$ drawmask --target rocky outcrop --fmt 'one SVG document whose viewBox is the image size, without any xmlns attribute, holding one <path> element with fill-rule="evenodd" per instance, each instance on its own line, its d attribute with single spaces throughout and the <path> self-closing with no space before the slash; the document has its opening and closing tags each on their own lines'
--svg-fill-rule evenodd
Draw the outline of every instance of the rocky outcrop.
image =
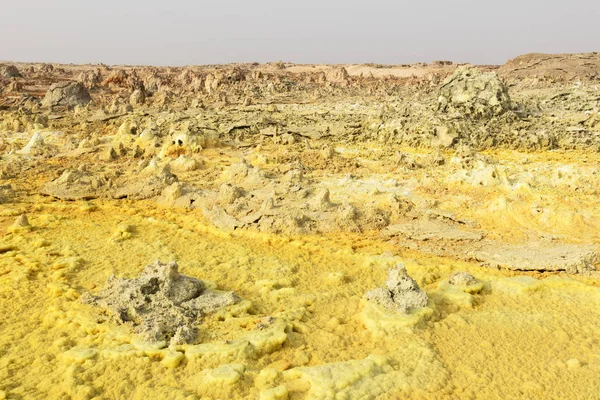
<svg viewBox="0 0 600 400">
<path fill-rule="evenodd" d="M 240 301 L 239 297 L 232 292 L 219 292 L 207 289 L 204 282 L 195 278 L 179 274 L 177 263 L 173 261 L 166 264 L 156 260 L 153 264 L 146 266 L 140 276 L 132 279 L 109 277 L 106 286 L 95 296 L 88 293 L 81 299 L 86 303 L 105 308 L 117 322 L 123 324 L 130 324 L 143 339 L 149 342 L 165 341 L 175 344 L 194 343 L 196 336 L 196 324 L 203 316 Z"/>
<path fill-rule="evenodd" d="M 61 106 L 74 107 L 78 105 L 84 105 L 90 103 L 92 100 L 88 91 L 84 85 L 80 82 L 61 82 L 51 85 L 42 101 L 42 105 L 46 107 Z"/>
<path fill-rule="evenodd" d="M 390 270 L 384 287 L 380 287 L 370 291 L 366 295 L 367 299 L 390 310 L 405 314 L 416 308 L 425 307 L 428 301 L 428 295 L 420 289 L 416 281 L 409 276 L 403 264 L 398 264 L 396 267 Z"/>
<path fill-rule="evenodd" d="M 456 69 L 453 75 L 446 79 L 440 88 L 438 100 L 438 110 L 447 113 L 457 113 L 470 118 L 488 118 L 505 113 L 512 108 L 511 101 L 506 87 L 494 72 L 483 72 L 478 69 L 471 66 L 463 66 Z"/>
<path fill-rule="evenodd" d="M 530 79 L 553 81 L 570 81 L 577 80 L 596 81 L 600 80 L 600 53 L 594 53 L 562 54 L 554 54 L 532 53 L 521 55 L 513 59 L 509 60 L 499 68 L 498 73 L 502 78 L 512 81 L 520 81 L 524 79 Z"/>
<path fill-rule="evenodd" d="M 13 78 L 20 77 L 22 76 L 19 70 L 13 65 L 8 65 L 0 64 L 0 76 L 1 76 L 5 78 Z"/>
</svg>

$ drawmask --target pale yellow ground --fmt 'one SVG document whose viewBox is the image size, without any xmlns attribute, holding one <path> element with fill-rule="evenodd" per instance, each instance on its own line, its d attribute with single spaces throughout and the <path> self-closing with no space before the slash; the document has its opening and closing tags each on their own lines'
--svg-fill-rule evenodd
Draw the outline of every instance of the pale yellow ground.
<svg viewBox="0 0 600 400">
<path fill-rule="evenodd" d="M 161 208 L 155 202 L 102 201 L 64 202 L 33 195 L 24 202 L 0 205 L 0 399 L 176 399 L 180 398 L 343 399 L 357 398 L 458 399 L 591 399 L 600 398 L 600 280 L 595 277 L 498 271 L 461 261 L 405 251 L 374 233 L 290 237 L 237 231 L 229 234 L 206 225 L 200 211 Z M 356 180 L 324 173 L 314 178 L 331 190 L 332 200 L 372 201 L 383 204 L 395 190 L 454 213 L 457 217 L 475 220 L 488 236 L 511 244 L 546 235 L 566 242 L 599 243 L 598 168 L 600 157 L 595 154 L 560 153 L 526 154 L 499 151 L 490 155 L 501 179 L 485 185 L 455 182 L 453 166 L 430 170 L 403 171 L 378 160 L 381 149 L 337 149 L 342 157 L 360 157 L 367 169 Z M 102 311 L 77 300 L 84 291 L 98 292 L 110 275 L 133 277 L 154 260 L 177 260 L 182 273 L 213 282 L 219 289 L 236 291 L 245 302 L 204 319 L 199 326 L 199 345 L 164 348 L 141 343 L 127 327 L 119 326 L 103 315 Z M 430 304 L 407 318 L 385 315 L 364 305 L 363 295 L 383 282 L 390 267 L 401 261 L 430 297 Z M 452 271 L 468 271 L 484 284 L 483 291 L 472 295 L 444 284 Z M 11 182 L 31 193 L 48 176 Z M 224 153 L 220 159 L 209 151 L 210 163 L 227 166 L 241 155 Z M 26 211 L 33 229 L 12 229 L 13 220 Z M 275 316 L 277 323 L 262 332 L 255 327 L 264 316 Z M 198 177 L 182 175 L 186 181 L 207 180 L 200 170 Z M 255 161 L 263 157 L 258 152 L 248 157 Z M 274 154 L 277 149 L 265 148 L 261 153 Z"/>
<path fill-rule="evenodd" d="M 28 202 L 1 206 L 0 228 L 0 398 L 44 399 L 49 398 L 79 399 L 278 398 L 301 399 L 398 398 L 421 399 L 457 398 L 508 399 L 520 398 L 593 399 L 600 393 L 600 282 L 592 278 L 536 275 L 495 271 L 472 264 L 399 251 L 373 234 L 287 238 L 246 232 L 223 233 L 205 225 L 199 212 L 162 209 L 153 203 L 101 202 L 61 202 L 39 197 Z M 244 309 L 212 316 L 200 324 L 201 342 L 216 345 L 204 348 L 153 349 L 140 342 L 125 329 L 102 317 L 101 311 L 78 301 L 81 292 L 100 290 L 110 274 L 133 277 L 154 259 L 178 261 L 182 273 L 215 282 L 219 289 L 234 290 L 247 301 Z M 417 326 L 391 331 L 367 329 L 361 313 L 364 293 L 382 283 L 389 267 L 398 261 L 406 263 L 408 271 L 429 294 L 432 314 Z M 486 285 L 480 294 L 453 293 L 437 287 L 454 270 L 469 271 Z M 254 341 L 256 323 L 265 315 L 275 315 L 283 324 L 284 337 Z M 8 227 L 21 212 L 27 212 L 33 229 L 13 232 Z M 252 342 L 243 352 L 227 351 L 231 346 Z"/>
</svg>

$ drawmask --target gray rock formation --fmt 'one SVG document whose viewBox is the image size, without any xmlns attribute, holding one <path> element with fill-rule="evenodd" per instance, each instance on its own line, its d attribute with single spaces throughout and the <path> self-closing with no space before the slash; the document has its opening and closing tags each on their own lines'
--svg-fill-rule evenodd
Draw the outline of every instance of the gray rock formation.
<svg viewBox="0 0 600 400">
<path fill-rule="evenodd" d="M 366 298 L 393 311 L 405 314 L 416 308 L 425 307 L 428 301 L 428 297 L 426 293 L 421 290 L 416 282 L 407 273 L 403 264 L 397 264 L 397 266 L 389 271 L 384 287 L 380 287 L 370 291 L 366 294 Z"/>
<path fill-rule="evenodd" d="M 88 91 L 84 85 L 80 82 L 60 82 L 50 86 L 42 102 L 42 106 L 46 107 L 59 106 L 64 106 L 73 107 L 77 105 L 84 105 L 90 103 L 92 100 Z"/>
<path fill-rule="evenodd" d="M 148 342 L 168 341 L 172 344 L 193 343 L 196 337 L 196 322 L 203 316 L 240 301 L 239 297 L 232 292 L 216 292 L 207 289 L 202 281 L 195 278 L 179 274 L 177 263 L 173 261 L 166 264 L 156 261 L 146 267 L 138 278 L 129 279 L 110 276 L 104 289 L 96 296 L 87 294 L 81 298 L 83 302 L 105 308 L 119 323 L 132 325 L 136 333 Z"/>
</svg>

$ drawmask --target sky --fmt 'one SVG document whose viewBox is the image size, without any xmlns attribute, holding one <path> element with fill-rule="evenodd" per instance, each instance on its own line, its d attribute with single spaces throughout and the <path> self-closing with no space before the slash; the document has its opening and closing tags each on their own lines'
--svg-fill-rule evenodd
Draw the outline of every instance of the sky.
<svg viewBox="0 0 600 400">
<path fill-rule="evenodd" d="M 597 0 L 446 0 L 440 1 L 368 0 L 210 0 L 1 0 L 0 9 L 0 59 L 13 61 L 69 63 L 91 63 L 174 66 L 239 62 L 352 63 L 398 64 L 444 60 L 482 64 L 501 64 L 521 54 L 533 52 L 554 53 L 600 51 L 600 6 Z"/>
</svg>

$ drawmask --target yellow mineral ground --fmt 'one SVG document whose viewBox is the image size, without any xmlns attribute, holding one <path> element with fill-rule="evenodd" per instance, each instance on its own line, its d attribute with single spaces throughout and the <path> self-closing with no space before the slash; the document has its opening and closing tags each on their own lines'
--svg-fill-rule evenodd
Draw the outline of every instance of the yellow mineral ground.
<svg viewBox="0 0 600 400">
<path fill-rule="evenodd" d="M 598 97 L 572 100 L 594 86 L 574 87 L 571 82 L 519 83 L 509 89 L 513 101 L 529 105 L 528 99 L 554 99 L 596 105 L 581 112 L 558 105 L 552 117 L 516 116 L 498 132 L 520 129 L 520 135 L 562 125 L 553 147 L 485 145 L 462 131 L 446 146 L 413 145 L 393 138 L 395 129 L 416 131 L 424 116 L 400 124 L 386 107 L 396 107 L 398 119 L 405 100 L 386 106 L 384 94 L 372 91 L 395 84 L 374 76 L 367 81 L 341 73 L 344 84 L 318 81 L 322 70 L 335 75 L 335 67 L 321 66 L 314 81 L 326 93 L 348 96 L 307 103 L 288 91 L 265 106 L 247 105 L 241 82 L 225 83 L 222 70 L 194 72 L 206 82 L 204 103 L 212 104 L 232 92 L 229 104 L 193 110 L 211 121 L 204 134 L 178 133 L 177 120 L 192 106 L 149 104 L 146 109 L 108 111 L 116 93 L 130 93 L 130 86 L 118 87 L 118 74 L 99 70 L 108 89 L 89 89 L 96 104 L 88 110 L 41 109 L 35 103 L 25 121 L 12 103 L 0 112 L 0 179 L 0 399 L 597 399 L 600 392 L 600 277 L 598 270 L 600 235 L 600 157 L 594 139 L 577 146 L 581 125 L 589 137 L 599 136 L 600 124 L 576 124 L 598 117 Z M 102 290 L 110 276 L 135 279 L 153 261 L 177 262 L 181 274 L 201 279 L 210 290 L 233 291 L 242 300 L 197 319 L 197 339 L 183 344 L 144 341 L 130 323 L 122 324 L 106 310 L 81 300 Z M 369 300 L 364 295 L 385 283 L 389 270 L 401 263 L 427 297 L 426 304 L 402 314 Z M 436 102 L 441 79 L 424 79 L 425 90 L 398 71 L 399 90 L 415 102 Z M 16 64 L 30 82 L 40 82 L 42 64 Z M 65 67 L 55 81 L 93 73 L 91 67 Z M 373 118 L 386 138 L 357 134 L 356 118 L 366 133 Z M 276 74 L 270 65 L 244 71 L 249 88 L 252 74 Z M 301 66 L 291 67 L 289 75 L 308 83 Z M 149 89 L 153 72 L 138 71 Z M 299 127 L 298 116 L 314 121 L 307 128 Z M 370 93 L 370 103 L 359 104 L 360 92 Z M 138 124 L 134 133 L 123 133 L 128 124 Z M 572 142 L 559 135 L 573 132 Z M 346 66 L 349 72 L 368 66 Z M 230 132 L 245 130 L 237 139 Z M 30 138 L 37 131 L 44 140 Z M 384 124 L 399 124 L 385 131 Z"/>
</svg>

